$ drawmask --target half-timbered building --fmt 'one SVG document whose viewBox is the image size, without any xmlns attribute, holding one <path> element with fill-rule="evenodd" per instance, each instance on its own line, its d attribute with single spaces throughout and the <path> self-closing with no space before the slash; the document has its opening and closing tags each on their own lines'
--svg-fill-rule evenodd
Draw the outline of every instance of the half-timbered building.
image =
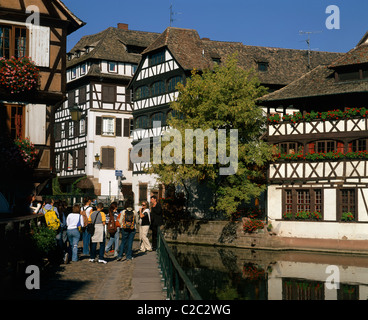
<svg viewBox="0 0 368 320">
<path fill-rule="evenodd" d="M 131 93 L 127 88 L 128 84 L 135 72 L 141 57 L 141 53 L 151 43 L 155 40 L 158 34 L 147 32 L 129 30 L 128 25 L 120 23 L 117 28 L 111 27 L 99 33 L 83 37 L 67 55 L 67 99 L 58 110 L 56 115 L 55 134 L 56 152 L 55 156 L 57 176 L 64 192 L 71 192 L 73 184 L 86 192 L 112 197 L 121 196 L 121 191 L 126 198 L 132 190 L 131 176 L 132 168 L 129 158 L 129 151 L 131 147 L 132 104 Z M 80 118 L 76 121 L 71 118 L 71 110 L 76 107 L 80 109 Z M 122 171 L 125 178 L 119 187 L 116 172 Z M 84 177 L 79 184 L 74 183 Z"/>
<path fill-rule="evenodd" d="M 210 68 L 215 64 L 224 62 L 227 56 L 237 52 L 239 64 L 242 68 L 248 69 L 252 68 L 257 71 L 261 83 L 267 87 L 270 92 L 281 88 L 309 71 L 320 64 L 331 62 L 340 54 L 323 52 L 309 52 L 305 50 L 300 50 L 273 48 L 243 45 L 239 42 L 214 41 L 207 38 L 201 38 L 196 30 L 168 27 L 142 54 L 142 59 L 130 84 L 133 91 L 134 107 L 133 111 L 134 123 L 133 145 L 145 139 L 146 143 L 151 143 L 152 138 L 160 135 L 167 129 L 166 120 L 171 113 L 170 102 L 177 98 L 178 93 L 175 88 L 178 82 L 185 83 L 186 79 L 191 76 L 191 72 L 194 68 L 199 71 Z M 150 166 L 150 162 L 138 162 L 133 164 L 133 187 L 136 197 L 136 203 L 146 200 L 149 194 L 155 193 L 161 195 L 163 187 L 157 183 L 156 177 L 144 173 L 145 169 Z M 153 122 L 161 122 L 161 126 L 155 127 Z"/>
<path fill-rule="evenodd" d="M 269 119 L 267 139 L 275 148 L 275 160 L 270 166 L 268 172 L 268 215 L 279 236 L 291 237 L 348 240 L 366 240 L 368 227 L 368 163 L 367 150 L 368 132 L 367 113 L 368 81 L 368 43 L 366 35 L 356 47 L 330 64 L 319 66 L 282 89 L 261 98 L 261 105 L 267 106 Z M 296 109 L 300 112 L 290 112 Z"/>
<path fill-rule="evenodd" d="M 8 135 L 12 139 L 28 139 L 35 145 L 37 156 L 32 182 L 36 187 L 38 193 L 51 178 L 54 165 L 54 136 L 53 138 L 55 108 L 64 101 L 66 94 L 66 41 L 68 35 L 83 26 L 84 22 L 77 18 L 60 0 L 34 0 L 30 1 L 18 0 L 2 0 L 0 4 L 0 55 L 2 65 L 6 65 L 8 60 L 27 57 L 38 69 L 38 82 L 33 90 L 17 91 L 11 90 L 7 81 L 0 86 L 0 116 L 2 135 Z M 9 192 L 12 181 L 7 181 L 5 187 L 8 200 L 14 201 L 14 194 L 21 190 L 23 185 L 28 184 L 23 180 L 20 187 L 19 178 L 24 180 L 25 176 L 14 179 L 16 185 L 13 193 Z M 21 75 L 16 74 L 15 79 Z"/>
</svg>

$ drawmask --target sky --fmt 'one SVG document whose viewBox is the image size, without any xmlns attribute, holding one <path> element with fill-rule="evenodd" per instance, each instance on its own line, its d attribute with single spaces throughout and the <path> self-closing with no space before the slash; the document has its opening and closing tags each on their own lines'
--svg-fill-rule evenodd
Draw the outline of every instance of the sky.
<svg viewBox="0 0 368 320">
<path fill-rule="evenodd" d="M 368 9 L 368 0 L 229 0 L 225 1 L 213 0 L 142 0 L 138 1 L 110 0 L 99 1 L 95 0 L 62 0 L 65 4 L 75 15 L 87 24 L 83 27 L 69 36 L 67 49 L 69 52 L 82 36 L 94 34 L 111 27 L 116 27 L 118 23 L 128 23 L 130 30 L 136 30 L 162 33 L 170 24 L 170 5 L 172 4 L 174 15 L 173 27 L 194 29 L 198 31 L 200 37 L 206 37 L 212 40 L 241 42 L 245 45 L 299 49 L 308 49 L 306 32 L 310 32 L 310 48 L 314 50 L 336 52 L 346 52 L 354 48 L 368 30 L 368 20 L 366 16 Z M 325 12 L 331 5 L 335 6 L 335 11 Z M 331 23 L 326 25 L 326 21 Z"/>
</svg>

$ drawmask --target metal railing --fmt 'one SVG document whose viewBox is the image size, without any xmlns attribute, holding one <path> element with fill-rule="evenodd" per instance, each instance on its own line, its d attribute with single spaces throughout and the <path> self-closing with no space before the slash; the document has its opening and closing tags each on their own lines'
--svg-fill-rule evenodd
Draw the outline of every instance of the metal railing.
<svg viewBox="0 0 368 320">
<path fill-rule="evenodd" d="M 164 281 L 168 300 L 202 300 L 200 295 L 183 270 L 176 259 L 164 238 L 162 234 L 161 230 L 158 230 L 158 238 L 157 249 L 159 264 L 160 268 L 162 272 L 162 276 Z"/>
</svg>

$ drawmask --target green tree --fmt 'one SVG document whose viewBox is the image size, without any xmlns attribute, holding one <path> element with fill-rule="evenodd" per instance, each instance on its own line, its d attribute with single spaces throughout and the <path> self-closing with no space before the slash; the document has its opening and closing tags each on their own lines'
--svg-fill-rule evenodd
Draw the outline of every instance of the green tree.
<svg viewBox="0 0 368 320">
<path fill-rule="evenodd" d="M 185 85 L 179 83 L 177 87 L 179 94 L 178 99 L 171 104 L 172 114 L 167 121 L 171 129 L 166 133 L 169 137 L 176 129 L 184 139 L 178 140 L 172 137 L 167 141 L 161 143 L 162 156 L 168 153 L 173 159 L 172 163 L 154 161 L 149 173 L 157 174 L 162 183 L 167 184 L 182 185 L 187 191 L 189 184 L 195 182 L 204 183 L 212 189 L 214 198 L 211 210 L 224 212 L 229 215 L 234 212 L 241 203 L 247 203 L 253 198 L 259 196 L 266 187 L 257 181 L 263 174 L 262 168 L 271 158 L 271 147 L 259 138 L 265 127 L 265 118 L 262 113 L 262 109 L 256 105 L 255 100 L 266 93 L 266 89 L 260 85 L 254 70 L 244 70 L 238 66 L 238 61 L 236 55 L 229 57 L 224 64 L 214 66 L 213 70 L 204 70 L 201 74 L 195 70 L 193 70 Z M 204 132 L 209 129 L 216 133 L 217 148 L 214 155 L 210 137 L 205 136 L 204 143 L 203 154 L 196 154 L 196 148 L 201 139 L 193 139 L 193 164 L 188 163 L 185 150 L 188 146 L 186 142 L 186 129 L 200 129 Z M 234 144 L 230 143 L 230 131 L 237 132 L 237 169 L 235 174 L 225 175 L 220 174 L 224 165 L 219 160 L 221 156 L 230 156 Z M 220 145 L 219 140 L 220 129 L 226 130 L 226 144 Z M 203 164 L 199 164 L 200 160 L 203 155 L 205 160 Z M 216 155 L 216 162 L 212 160 Z"/>
</svg>

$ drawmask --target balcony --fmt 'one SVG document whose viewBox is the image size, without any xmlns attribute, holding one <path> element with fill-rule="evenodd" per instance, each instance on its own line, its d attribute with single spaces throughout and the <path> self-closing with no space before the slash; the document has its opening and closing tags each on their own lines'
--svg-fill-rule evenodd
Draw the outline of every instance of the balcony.
<svg viewBox="0 0 368 320">
<path fill-rule="evenodd" d="M 357 109 L 354 108 L 343 111 L 337 110 L 319 113 L 315 112 L 307 113 L 303 116 L 299 113 L 296 113 L 282 117 L 277 114 L 268 118 L 268 125 L 267 132 L 269 141 L 274 142 L 282 140 L 289 140 L 312 139 L 319 135 L 319 136 L 323 135 L 324 139 L 332 139 L 336 137 L 351 137 L 358 138 L 367 136 L 368 126 L 368 109 L 363 108 Z"/>
</svg>

